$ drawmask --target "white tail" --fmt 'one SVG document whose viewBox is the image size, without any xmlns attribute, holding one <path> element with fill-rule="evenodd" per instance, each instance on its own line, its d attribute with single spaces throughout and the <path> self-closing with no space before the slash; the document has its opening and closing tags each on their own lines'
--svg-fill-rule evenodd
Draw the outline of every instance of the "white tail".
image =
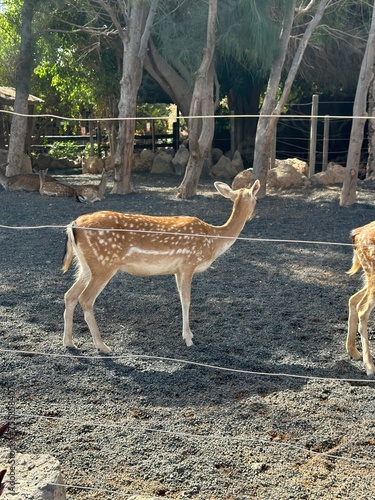
<svg viewBox="0 0 375 500">
<path fill-rule="evenodd" d="M 108 181 L 112 174 L 111 172 L 106 171 L 103 169 L 99 185 L 86 185 L 80 186 L 76 188 L 76 197 L 77 201 L 82 202 L 93 203 L 102 200 L 104 197 Z"/>
<path fill-rule="evenodd" d="M 189 314 L 192 276 L 207 269 L 215 259 L 225 252 L 235 241 L 247 220 L 252 217 L 260 184 L 257 180 L 252 187 L 234 191 L 224 183 L 216 182 L 215 186 L 220 194 L 232 200 L 234 204 L 230 219 L 223 226 L 212 226 L 195 217 L 181 216 L 158 217 L 102 211 L 81 216 L 68 226 L 66 250 L 63 265 L 64 273 L 68 269 L 73 257 L 78 260 L 79 268 L 78 279 L 65 295 L 64 330 L 63 342 L 65 346 L 74 347 L 72 332 L 73 314 L 78 301 L 81 306 L 96 348 L 103 352 L 111 351 L 103 342 L 93 312 L 94 302 L 111 278 L 120 270 L 139 276 L 175 274 L 182 307 L 183 323 L 182 336 L 188 346 L 192 345 L 192 335 L 189 324 Z"/>
<path fill-rule="evenodd" d="M 67 197 L 71 197 L 75 196 L 75 189 L 72 187 L 58 182 L 54 180 L 52 181 L 47 179 L 47 170 L 40 170 L 39 173 L 39 181 L 40 179 L 39 191 L 41 195 L 50 196 Z"/>
<path fill-rule="evenodd" d="M 20 174 L 8 177 L 0 170 L 0 183 L 6 191 L 28 191 L 30 192 L 35 191 L 39 191 L 40 187 L 40 180 L 39 175 L 35 173 L 27 174 Z M 51 181 L 52 179 L 50 176 L 49 178 Z"/>
<path fill-rule="evenodd" d="M 362 268 L 365 276 L 365 287 L 349 298 L 349 307 L 348 330 L 346 345 L 346 350 L 352 358 L 357 360 L 363 357 L 363 362 L 366 372 L 369 377 L 374 377 L 375 373 L 375 367 L 372 358 L 369 344 L 367 327 L 370 314 L 375 305 L 375 221 L 351 232 L 354 246 L 353 262 L 348 274 L 353 274 Z M 362 356 L 356 347 L 356 336 L 358 324 L 361 338 L 362 350 Z"/>
</svg>

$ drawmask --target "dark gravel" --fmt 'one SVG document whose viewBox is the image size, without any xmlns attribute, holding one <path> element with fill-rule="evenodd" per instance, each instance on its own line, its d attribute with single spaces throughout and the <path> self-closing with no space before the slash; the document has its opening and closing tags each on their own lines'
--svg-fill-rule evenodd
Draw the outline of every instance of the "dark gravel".
<svg viewBox="0 0 375 500">
<path fill-rule="evenodd" d="M 15 402 L 17 415 L 13 446 L 20 452 L 51 454 L 60 461 L 66 484 L 95 489 L 68 488 L 68 499 L 101 499 L 126 498 L 132 494 L 178 499 L 216 500 L 275 499 L 375 499 L 375 468 L 374 383 L 367 380 L 361 363 L 349 360 L 345 348 L 348 297 L 360 287 L 360 276 L 350 277 L 344 273 L 351 266 L 351 246 L 326 244 L 326 242 L 350 244 L 349 231 L 374 219 L 375 185 L 370 182 L 360 186 L 357 204 L 350 209 L 338 207 L 339 187 L 276 193 L 258 202 L 255 215 L 240 236 L 259 240 L 241 239 L 206 272 L 194 278 L 190 319 L 196 345 L 188 349 L 182 340 L 181 309 L 173 276 L 138 278 L 127 275 L 116 275 L 97 300 L 95 312 L 105 342 L 112 347 L 112 356 L 97 356 L 79 307 L 75 317 L 75 338 L 80 349 L 66 351 L 62 345 L 64 294 L 74 281 L 74 269 L 63 275 L 60 270 L 65 238 L 64 229 L 0 229 L 1 273 L 0 288 L 0 387 L 2 420 Z M 178 177 L 134 175 L 135 195 L 109 197 L 91 207 L 67 199 L 42 197 L 36 193 L 0 192 L 1 224 L 12 226 L 65 225 L 81 214 L 104 209 L 136 213 L 196 215 L 212 224 L 222 224 L 230 214 L 231 202 L 214 193 L 213 180 L 203 180 L 199 195 L 188 202 L 175 199 Z M 374 345 L 374 329 L 370 323 L 370 336 Z M 6 435 L 0 445 L 10 446 Z M 83 177 L 75 176 L 71 182 L 80 182 Z M 294 240 L 287 242 L 261 240 Z"/>
</svg>

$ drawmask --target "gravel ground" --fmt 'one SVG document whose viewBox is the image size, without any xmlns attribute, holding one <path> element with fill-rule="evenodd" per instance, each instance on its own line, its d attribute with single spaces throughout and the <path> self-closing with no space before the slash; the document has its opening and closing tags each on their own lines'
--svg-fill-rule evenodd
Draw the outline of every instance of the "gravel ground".
<svg viewBox="0 0 375 500">
<path fill-rule="evenodd" d="M 65 238 L 64 229 L 0 230 L 1 267 L 0 296 L 1 371 L 0 388 L 3 420 L 15 403 L 17 418 L 12 446 L 19 452 L 51 454 L 60 461 L 67 488 L 67 499 L 114 499 L 136 494 L 175 499 L 218 500 L 273 499 L 375 499 L 375 472 L 374 382 L 368 381 L 361 363 L 349 360 L 345 348 L 348 297 L 360 287 L 361 277 L 345 275 L 351 264 L 350 230 L 375 219 L 374 201 L 375 185 L 367 182 L 359 190 L 358 203 L 350 209 L 338 207 L 339 187 L 273 194 L 258 202 L 253 220 L 247 223 L 239 241 L 204 273 L 193 278 L 191 321 L 195 345 L 187 349 L 181 337 L 181 308 L 172 276 L 145 278 L 117 274 L 96 302 L 96 315 L 105 342 L 112 346 L 112 355 L 97 356 L 79 307 L 75 316 L 75 336 L 79 349 L 66 351 L 62 346 L 63 296 L 74 280 L 74 269 L 63 275 L 60 270 Z M 185 201 L 175 199 L 178 178 L 134 174 L 135 195 L 109 197 L 91 207 L 67 199 L 47 198 L 35 193 L 0 192 L 1 224 L 10 226 L 65 225 L 81 214 L 104 209 L 136 213 L 196 215 L 213 224 L 223 224 L 231 211 L 231 202 L 215 194 L 212 180 L 203 180 L 198 197 Z M 9 447 L 10 441 L 6 435 L 1 444 Z M 82 182 L 83 177 L 75 176 L 71 182 Z"/>
</svg>

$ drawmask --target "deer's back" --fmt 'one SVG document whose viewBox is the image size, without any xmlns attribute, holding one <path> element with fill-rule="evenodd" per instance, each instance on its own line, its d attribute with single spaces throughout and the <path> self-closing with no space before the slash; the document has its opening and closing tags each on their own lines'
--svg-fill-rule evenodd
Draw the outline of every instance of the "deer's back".
<svg viewBox="0 0 375 500">
<path fill-rule="evenodd" d="M 196 272 L 204 271 L 214 259 L 213 241 L 210 237 L 210 226 L 197 218 L 185 216 L 152 216 L 102 211 L 79 217 L 73 224 L 75 239 L 77 246 L 91 269 L 98 265 L 117 268 L 132 274 L 143 275 L 175 274 L 182 266 L 189 267 Z"/>
</svg>

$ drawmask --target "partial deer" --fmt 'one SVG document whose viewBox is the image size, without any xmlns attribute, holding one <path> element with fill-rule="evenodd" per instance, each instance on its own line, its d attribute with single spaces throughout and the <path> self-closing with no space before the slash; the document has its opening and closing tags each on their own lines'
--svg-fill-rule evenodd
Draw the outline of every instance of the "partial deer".
<svg viewBox="0 0 375 500">
<path fill-rule="evenodd" d="M 0 183 L 6 191 L 28 191 L 30 192 L 35 191 L 39 191 L 40 187 L 40 179 L 37 173 L 24 174 L 20 174 L 7 177 L 0 169 Z M 47 176 L 48 181 L 54 179 L 51 177 Z"/>
<path fill-rule="evenodd" d="M 75 197 L 75 189 L 71 186 L 60 183 L 54 180 L 52 181 L 47 180 L 47 170 L 40 170 L 39 173 L 40 184 L 39 191 L 41 195 L 49 196 L 68 197 Z"/>
<path fill-rule="evenodd" d="M 373 378 L 375 375 L 375 366 L 372 359 L 368 337 L 368 329 L 367 327 L 370 314 L 375 305 L 375 221 L 362 227 L 355 229 L 351 232 L 354 248 L 352 265 L 348 273 L 351 275 L 357 272 L 361 267 L 364 271 L 365 285 L 362 289 L 349 298 L 349 306 L 348 331 L 346 343 L 346 350 L 353 359 L 358 360 L 362 357 L 367 376 Z M 356 336 L 358 324 L 361 339 L 362 349 L 362 356 L 356 347 Z"/>
<path fill-rule="evenodd" d="M 89 184 L 76 187 L 75 194 L 77 201 L 84 203 L 84 202 L 91 203 L 102 200 L 104 198 L 105 192 L 109 178 L 111 177 L 112 173 L 103 169 L 99 185 L 93 185 Z"/>
<path fill-rule="evenodd" d="M 75 347 L 72 332 L 74 311 L 78 301 L 83 311 L 85 320 L 90 330 L 95 347 L 106 354 L 111 350 L 103 341 L 94 316 L 93 307 L 98 296 L 118 270 L 139 276 L 168 275 L 174 273 L 182 307 L 183 328 L 182 336 L 188 346 L 193 345 L 189 321 L 189 313 L 191 297 L 191 285 L 194 274 L 205 271 L 222 254 L 233 245 L 245 224 L 252 216 L 256 203 L 256 195 L 261 184 L 256 180 L 252 187 L 234 191 L 226 183 L 216 182 L 215 187 L 221 195 L 232 200 L 233 206 L 231 215 L 226 223 L 220 226 L 210 225 L 195 217 L 183 216 L 150 216 L 102 211 L 80 216 L 67 227 L 67 236 L 65 253 L 63 261 L 63 272 L 67 271 L 74 256 L 78 263 L 78 276 L 75 283 L 65 294 L 64 330 L 63 343 L 65 347 Z"/>
</svg>

